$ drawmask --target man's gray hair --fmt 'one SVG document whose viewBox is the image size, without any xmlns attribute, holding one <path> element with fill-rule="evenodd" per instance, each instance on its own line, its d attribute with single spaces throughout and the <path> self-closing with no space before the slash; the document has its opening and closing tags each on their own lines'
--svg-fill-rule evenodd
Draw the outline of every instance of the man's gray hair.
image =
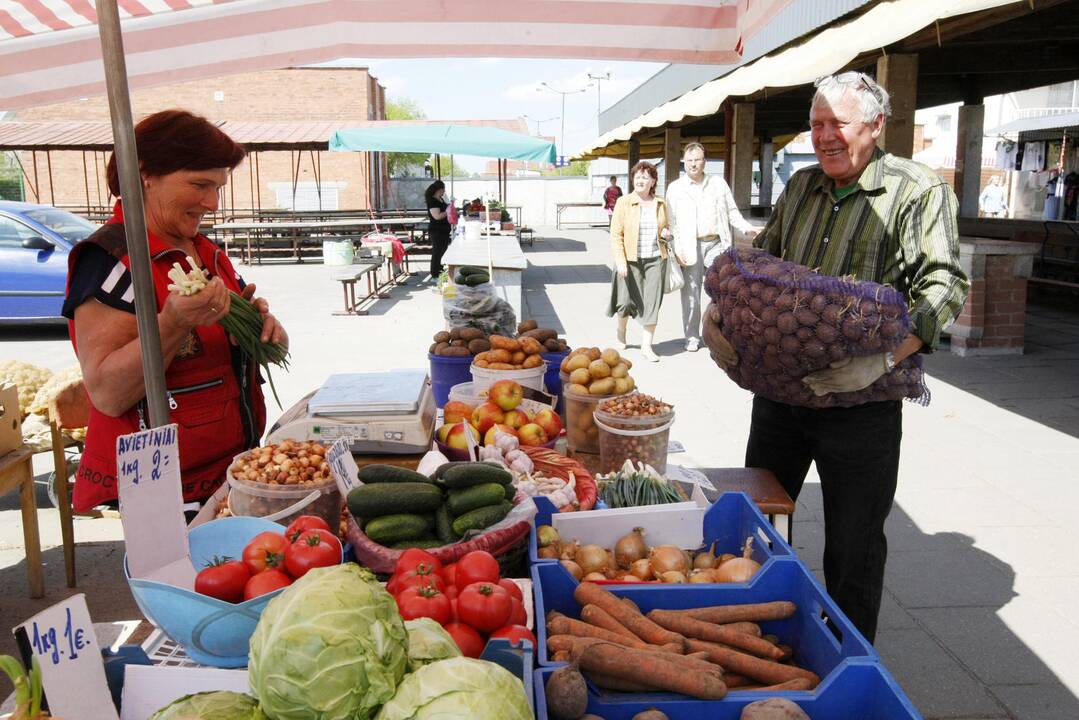
<svg viewBox="0 0 1079 720">
<path fill-rule="evenodd" d="M 694 141 L 687 144 L 683 150 L 683 158 L 690 152 L 694 150 L 700 150 L 702 154 L 707 155 L 705 148 L 701 142 Z"/>
<path fill-rule="evenodd" d="M 891 116 L 889 93 L 873 79 L 864 73 L 853 71 L 849 71 L 840 74 L 823 77 L 815 82 L 816 91 L 813 98 L 812 106 L 824 101 L 833 106 L 839 103 L 846 92 L 850 91 L 858 101 L 863 114 L 863 122 L 872 123 L 881 114 L 886 119 Z"/>
</svg>

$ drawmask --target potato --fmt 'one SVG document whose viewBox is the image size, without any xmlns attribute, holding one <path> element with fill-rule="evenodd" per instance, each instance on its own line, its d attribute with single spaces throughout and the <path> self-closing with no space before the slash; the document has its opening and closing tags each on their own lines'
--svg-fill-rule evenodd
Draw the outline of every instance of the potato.
<svg viewBox="0 0 1079 720">
<path fill-rule="evenodd" d="M 543 365 L 544 361 L 540 354 L 534 354 L 527 356 L 522 364 L 522 368 L 528 369 L 529 368 L 539 367 Z"/>
<path fill-rule="evenodd" d="M 601 358 L 606 364 L 613 368 L 615 366 L 620 362 L 621 358 L 617 350 L 610 348 L 602 350 Z"/>
<path fill-rule="evenodd" d="M 481 330 L 477 328 L 465 327 L 460 329 L 459 337 L 467 342 L 476 339 L 486 338 L 486 334 Z"/>
<path fill-rule="evenodd" d="M 439 343 L 435 342 L 429 346 L 429 351 L 428 349 L 429 354 L 435 354 L 435 351 Z"/>
<path fill-rule="evenodd" d="M 599 360 L 601 357 L 601 352 L 598 347 L 592 347 L 585 350 L 590 360 Z"/>
<path fill-rule="evenodd" d="M 622 395 L 630 392 L 634 388 L 632 378 L 626 376 L 624 377 L 613 378 L 614 382 L 614 394 Z"/>
<path fill-rule="evenodd" d="M 587 368 L 579 368 L 570 373 L 570 382 L 577 384 L 586 385 L 591 382 L 592 378 Z"/>
<path fill-rule="evenodd" d="M 467 347 L 467 341 L 460 338 L 458 338 L 450 341 L 450 345 L 454 347 Z"/>
<path fill-rule="evenodd" d="M 542 343 L 549 339 L 557 337 L 557 333 L 554 329 L 538 328 L 520 334 L 521 337 L 530 337 L 535 339 Z"/>
<path fill-rule="evenodd" d="M 568 373 L 580 368 L 587 369 L 591 361 L 591 360 L 587 354 L 582 353 L 571 356 L 567 365 Z"/>
<path fill-rule="evenodd" d="M 517 330 L 519 334 L 525 333 L 538 328 L 538 323 L 532 319 L 528 319 L 530 320 L 525 320 L 518 324 Z"/>
<path fill-rule="evenodd" d="M 490 342 L 485 338 L 477 338 L 468 342 L 468 349 L 474 354 L 478 354 L 490 350 Z"/>
<path fill-rule="evenodd" d="M 583 432 L 595 427 L 594 423 L 594 419 L 591 413 L 583 412 L 576 418 L 575 427 L 579 430 Z"/>
<path fill-rule="evenodd" d="M 628 374 L 628 367 L 624 362 L 620 362 L 611 368 L 611 376 L 617 378 L 625 378 Z"/>
<path fill-rule="evenodd" d="M 582 384 L 572 384 L 568 386 L 568 391 L 573 394 L 588 395 L 589 391 L 588 387 Z"/>
<path fill-rule="evenodd" d="M 664 713 L 655 708 L 651 708 L 641 712 L 633 716 L 632 720 L 669 720 L 668 716 Z"/>
<path fill-rule="evenodd" d="M 628 369 L 632 369 L 633 365 L 633 363 L 630 359 L 623 357 L 620 361 L 625 364 L 627 368 Z"/>
<path fill-rule="evenodd" d="M 436 344 L 436 345 L 432 352 L 436 355 L 443 355 L 442 351 L 450 346 L 449 342 L 441 342 Z"/>
<path fill-rule="evenodd" d="M 537 339 L 525 337 L 519 340 L 522 351 L 527 355 L 538 354 L 544 350 L 544 346 Z"/>
<path fill-rule="evenodd" d="M 507 364 L 511 362 L 512 358 L 512 354 L 509 350 L 503 349 L 493 349 L 487 352 L 487 360 L 492 363 L 502 363 Z"/>
<path fill-rule="evenodd" d="M 518 350 L 512 353 L 510 363 L 519 365 L 523 363 L 526 357 L 526 353 L 522 350 Z"/>
<path fill-rule="evenodd" d="M 471 357 L 471 354 L 467 347 L 461 346 L 455 346 L 451 345 L 451 346 L 444 348 L 440 354 L 444 356 L 459 357 Z"/>
<path fill-rule="evenodd" d="M 606 395 L 613 394 L 615 386 L 615 379 L 609 377 L 595 380 L 588 386 L 589 393 L 593 395 Z"/>
<path fill-rule="evenodd" d="M 593 379 L 601 379 L 610 377 L 611 373 L 611 366 L 609 365 L 601 359 L 596 359 L 589 364 L 588 371 Z"/>
<path fill-rule="evenodd" d="M 561 352 L 563 348 L 560 342 L 556 339 L 549 339 L 543 342 L 544 349 L 548 352 Z"/>
<path fill-rule="evenodd" d="M 441 331 L 436 333 L 433 337 L 434 343 L 448 342 L 452 339 L 450 333 L 446 331 Z"/>
<path fill-rule="evenodd" d="M 457 327 L 451 329 L 449 332 L 450 338 L 451 340 L 455 339 L 459 339 L 460 337 L 461 328 Z"/>
<path fill-rule="evenodd" d="M 740 720 L 810 720 L 810 716 L 803 711 L 799 706 L 788 700 L 781 698 L 770 698 L 751 703 L 744 707 L 740 716 Z"/>
<path fill-rule="evenodd" d="M 568 356 L 564 357 L 560 364 L 560 371 L 563 373 L 569 374 L 568 364 L 571 356 L 567 355 Z"/>
</svg>

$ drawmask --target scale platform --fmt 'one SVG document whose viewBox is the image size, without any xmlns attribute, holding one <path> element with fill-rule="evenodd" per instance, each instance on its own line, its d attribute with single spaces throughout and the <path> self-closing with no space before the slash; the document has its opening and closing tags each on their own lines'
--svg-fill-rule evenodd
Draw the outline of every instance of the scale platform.
<svg viewBox="0 0 1079 720">
<path fill-rule="evenodd" d="M 426 369 L 368 373 L 348 373 L 331 375 L 320 388 L 305 397 L 285 412 L 272 428 L 267 438 L 268 442 L 275 443 L 285 439 L 312 440 L 330 444 L 343 437 L 348 438 L 353 454 L 413 454 L 426 452 L 430 446 L 435 424 L 436 408 Z"/>
</svg>

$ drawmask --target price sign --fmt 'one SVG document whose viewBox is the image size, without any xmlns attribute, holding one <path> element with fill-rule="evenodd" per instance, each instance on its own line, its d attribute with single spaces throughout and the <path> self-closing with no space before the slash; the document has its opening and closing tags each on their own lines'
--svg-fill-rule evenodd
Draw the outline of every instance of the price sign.
<svg viewBox="0 0 1079 720">
<path fill-rule="evenodd" d="M 55 717 L 82 717 L 106 720 L 114 720 L 118 717 L 109 692 L 100 651 L 86 603 L 84 594 L 76 594 L 32 617 L 15 629 L 25 633 L 32 657 L 36 658 L 41 668 L 42 679 L 51 714 Z"/>
<path fill-rule="evenodd" d="M 358 468 L 351 453 L 350 444 L 350 439 L 345 436 L 335 441 L 326 454 L 326 459 L 329 465 L 342 497 L 346 497 L 351 490 L 360 484 L 358 477 Z"/>
<path fill-rule="evenodd" d="M 127 552 L 128 569 L 132 577 L 155 580 L 193 589 L 195 571 L 191 564 L 183 506 L 179 457 L 177 446 L 177 425 L 171 424 L 119 437 L 117 441 L 118 494 Z"/>
</svg>

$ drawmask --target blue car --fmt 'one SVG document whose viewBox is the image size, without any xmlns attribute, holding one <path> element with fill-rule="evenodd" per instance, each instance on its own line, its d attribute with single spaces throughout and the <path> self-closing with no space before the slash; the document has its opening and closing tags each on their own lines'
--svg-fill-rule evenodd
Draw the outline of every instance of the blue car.
<svg viewBox="0 0 1079 720">
<path fill-rule="evenodd" d="M 81 217 L 55 207 L 20 202 L 0 201 L 0 324 L 31 324 L 64 322 L 61 311 L 65 296 L 69 252 L 74 245 L 94 232 L 99 226 Z"/>
</svg>

